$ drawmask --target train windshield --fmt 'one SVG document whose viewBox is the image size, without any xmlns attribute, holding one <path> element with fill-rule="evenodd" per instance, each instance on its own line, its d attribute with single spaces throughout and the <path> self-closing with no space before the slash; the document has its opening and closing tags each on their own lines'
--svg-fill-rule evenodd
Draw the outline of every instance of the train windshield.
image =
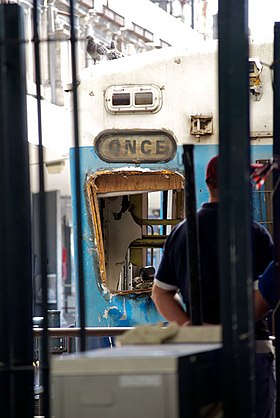
<svg viewBox="0 0 280 418">
<path fill-rule="evenodd" d="M 100 271 L 100 279 L 112 293 L 147 292 L 151 291 L 154 275 L 159 263 L 164 242 L 173 227 L 184 218 L 184 203 L 183 196 L 184 180 L 181 174 L 165 170 L 160 171 L 144 170 L 117 170 L 97 172 L 88 179 L 87 188 L 92 218 L 94 241 L 97 248 L 98 260 Z"/>
</svg>

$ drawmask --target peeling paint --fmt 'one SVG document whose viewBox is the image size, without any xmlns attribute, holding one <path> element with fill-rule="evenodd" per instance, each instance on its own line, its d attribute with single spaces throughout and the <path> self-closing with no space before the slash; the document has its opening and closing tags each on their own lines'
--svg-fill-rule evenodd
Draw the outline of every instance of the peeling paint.
<svg viewBox="0 0 280 418">
<path fill-rule="evenodd" d="M 117 313 L 115 312 L 120 313 L 119 308 L 115 305 L 116 306 L 112 306 L 107 309 L 105 309 L 103 314 L 103 318 L 108 319 L 108 316 L 109 318 L 111 312 L 114 313 L 112 312 Z"/>
<path fill-rule="evenodd" d="M 123 303 L 123 314 L 121 318 L 119 319 L 122 320 L 127 320 L 127 315 L 126 306 L 126 302 L 124 298 Z"/>
</svg>

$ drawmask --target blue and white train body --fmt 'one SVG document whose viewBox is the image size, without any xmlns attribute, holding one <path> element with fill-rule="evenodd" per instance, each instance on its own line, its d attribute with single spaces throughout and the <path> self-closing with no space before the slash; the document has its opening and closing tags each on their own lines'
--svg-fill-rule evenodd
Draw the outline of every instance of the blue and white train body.
<svg viewBox="0 0 280 418">
<path fill-rule="evenodd" d="M 195 167 L 197 198 L 197 207 L 208 198 L 205 182 L 205 168 L 208 160 L 218 152 L 218 113 L 217 50 L 214 44 L 199 53 L 187 50 L 182 51 L 166 48 L 93 65 L 83 70 L 80 75 L 80 83 L 77 88 L 80 137 L 80 177 L 81 185 L 82 223 L 86 316 L 86 326 L 133 326 L 145 323 L 155 323 L 162 319 L 157 312 L 151 299 L 151 287 L 154 271 L 157 266 L 166 236 L 174 225 L 184 218 L 184 173 L 182 159 L 182 144 L 195 143 Z M 263 63 L 272 63 L 272 45 L 250 45 L 250 98 L 251 120 L 251 161 L 272 159 L 272 87 L 270 69 Z M 268 215 L 263 190 L 257 200 L 263 204 L 256 205 L 256 217 L 263 221 Z M 74 170 L 74 148 L 70 150 L 73 206 L 75 212 L 76 202 L 76 192 Z"/>
</svg>

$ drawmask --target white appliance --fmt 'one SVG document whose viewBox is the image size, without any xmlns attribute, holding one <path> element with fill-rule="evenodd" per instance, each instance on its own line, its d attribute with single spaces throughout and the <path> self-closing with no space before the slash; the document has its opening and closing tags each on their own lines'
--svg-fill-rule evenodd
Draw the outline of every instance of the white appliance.
<svg viewBox="0 0 280 418">
<path fill-rule="evenodd" d="M 55 418 L 191 418 L 198 416 L 200 408 L 211 403 L 215 403 L 221 399 L 220 371 L 221 365 L 221 344 L 163 344 L 161 345 L 127 346 L 110 349 L 110 348 L 53 358 L 51 370 L 52 394 L 52 413 Z"/>
</svg>

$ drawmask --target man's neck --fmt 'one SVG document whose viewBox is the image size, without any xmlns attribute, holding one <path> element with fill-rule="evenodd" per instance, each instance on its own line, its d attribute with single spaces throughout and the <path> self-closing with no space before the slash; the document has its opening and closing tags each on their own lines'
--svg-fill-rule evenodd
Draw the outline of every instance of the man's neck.
<svg viewBox="0 0 280 418">
<path fill-rule="evenodd" d="M 219 201 L 219 200 L 218 196 L 215 196 L 214 194 L 214 196 L 210 194 L 209 198 L 209 202 L 212 203 L 218 203 Z"/>
<path fill-rule="evenodd" d="M 214 185 L 208 185 L 209 195 L 209 202 L 211 203 L 215 203 L 219 202 L 219 193 L 218 188 L 213 186 Z"/>
</svg>

